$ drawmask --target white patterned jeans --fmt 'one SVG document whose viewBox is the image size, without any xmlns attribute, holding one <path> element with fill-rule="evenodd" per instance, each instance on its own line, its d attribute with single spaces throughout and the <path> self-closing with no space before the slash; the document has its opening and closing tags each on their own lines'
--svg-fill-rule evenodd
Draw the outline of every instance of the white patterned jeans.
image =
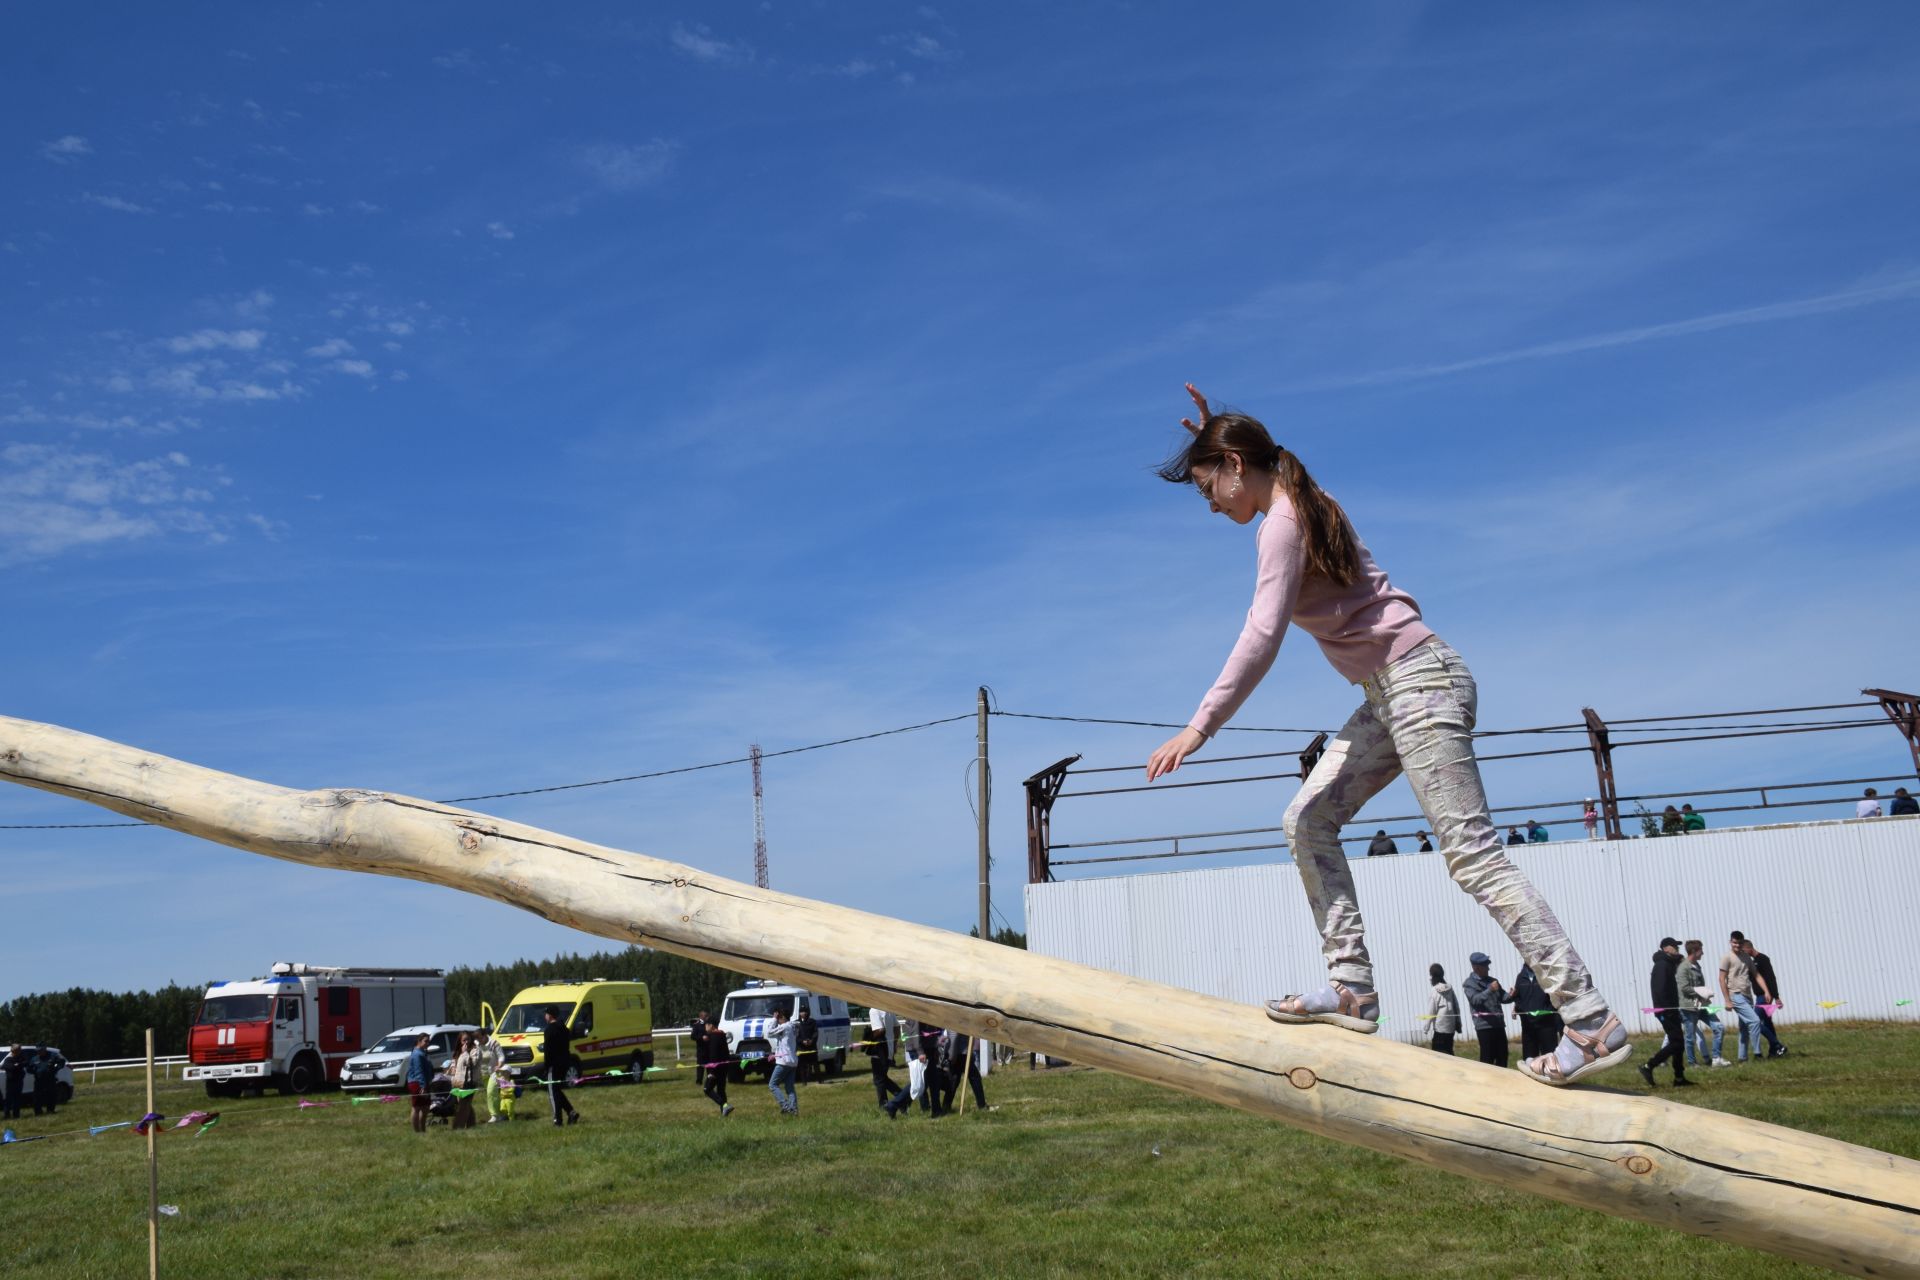
<svg viewBox="0 0 1920 1280">
<path fill-rule="evenodd" d="M 1287 840 L 1320 928 L 1330 979 L 1373 986 L 1373 975 L 1350 867 L 1337 837 L 1341 827 L 1404 770 L 1454 881 L 1487 909 L 1528 964 L 1562 1017 L 1572 1023 L 1606 1011 L 1606 1003 L 1549 905 L 1506 855 L 1491 819 L 1470 735 L 1477 714 L 1477 687 L 1462 658 L 1443 642 L 1436 640 L 1417 648 L 1362 683 L 1366 699 L 1329 746 L 1287 810 L 1284 821 Z"/>
</svg>

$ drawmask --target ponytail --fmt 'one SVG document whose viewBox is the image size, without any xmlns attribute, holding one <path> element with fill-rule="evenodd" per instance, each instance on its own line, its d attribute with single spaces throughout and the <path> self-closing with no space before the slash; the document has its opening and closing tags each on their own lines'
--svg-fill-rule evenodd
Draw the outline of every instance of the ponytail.
<svg viewBox="0 0 1920 1280">
<path fill-rule="evenodd" d="M 1239 455 L 1247 466 L 1271 472 L 1291 503 L 1302 534 L 1308 569 L 1343 587 L 1351 586 L 1360 574 L 1359 540 L 1341 506 L 1317 485 L 1297 456 L 1274 442 L 1264 425 L 1250 416 L 1236 413 L 1209 414 L 1190 442 L 1155 470 L 1161 478 L 1176 484 L 1191 484 L 1195 467 L 1220 465 L 1229 454 Z"/>
</svg>

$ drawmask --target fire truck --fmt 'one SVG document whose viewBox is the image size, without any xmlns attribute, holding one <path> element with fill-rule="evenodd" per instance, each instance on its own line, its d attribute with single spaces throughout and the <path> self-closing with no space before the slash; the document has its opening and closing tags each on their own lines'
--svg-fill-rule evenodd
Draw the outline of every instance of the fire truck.
<svg viewBox="0 0 1920 1280">
<path fill-rule="evenodd" d="M 209 987 L 189 1036 L 189 1061 L 182 1078 L 203 1081 L 209 1097 L 235 1096 L 246 1090 L 258 1092 L 271 1085 L 283 1094 L 304 1094 L 338 1082 L 343 1062 L 397 1027 L 445 1022 L 446 986 L 443 972 L 436 969 L 385 969 L 330 967 L 278 962 L 264 979 L 215 982 Z"/>
</svg>

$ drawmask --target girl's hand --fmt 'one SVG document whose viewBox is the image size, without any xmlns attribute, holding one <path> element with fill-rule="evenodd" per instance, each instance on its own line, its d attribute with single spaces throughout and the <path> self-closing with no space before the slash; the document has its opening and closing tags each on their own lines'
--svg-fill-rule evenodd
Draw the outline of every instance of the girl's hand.
<svg viewBox="0 0 1920 1280">
<path fill-rule="evenodd" d="M 1185 388 L 1197 407 L 1199 415 L 1199 425 L 1190 419 L 1182 418 L 1182 425 L 1197 437 L 1211 415 L 1207 400 L 1191 383 L 1186 383 Z"/>
<path fill-rule="evenodd" d="M 1206 738 L 1195 729 L 1188 726 L 1153 752 L 1147 764 L 1146 775 L 1148 782 L 1176 771 L 1188 756 L 1205 744 Z"/>
</svg>

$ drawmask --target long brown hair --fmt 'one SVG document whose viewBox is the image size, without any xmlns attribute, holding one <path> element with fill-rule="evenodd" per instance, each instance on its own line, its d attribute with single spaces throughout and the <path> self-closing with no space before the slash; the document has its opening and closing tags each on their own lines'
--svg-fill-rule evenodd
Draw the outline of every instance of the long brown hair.
<svg viewBox="0 0 1920 1280">
<path fill-rule="evenodd" d="M 1308 569 L 1342 586 L 1350 586 L 1361 573 L 1358 538 L 1341 506 L 1318 486 L 1296 455 L 1275 443 L 1262 423 L 1246 414 L 1211 413 L 1185 446 L 1156 469 L 1160 478 L 1176 484 L 1193 483 L 1195 467 L 1219 467 L 1229 454 L 1239 456 L 1247 467 L 1271 471 L 1290 500 L 1303 535 Z"/>
</svg>

